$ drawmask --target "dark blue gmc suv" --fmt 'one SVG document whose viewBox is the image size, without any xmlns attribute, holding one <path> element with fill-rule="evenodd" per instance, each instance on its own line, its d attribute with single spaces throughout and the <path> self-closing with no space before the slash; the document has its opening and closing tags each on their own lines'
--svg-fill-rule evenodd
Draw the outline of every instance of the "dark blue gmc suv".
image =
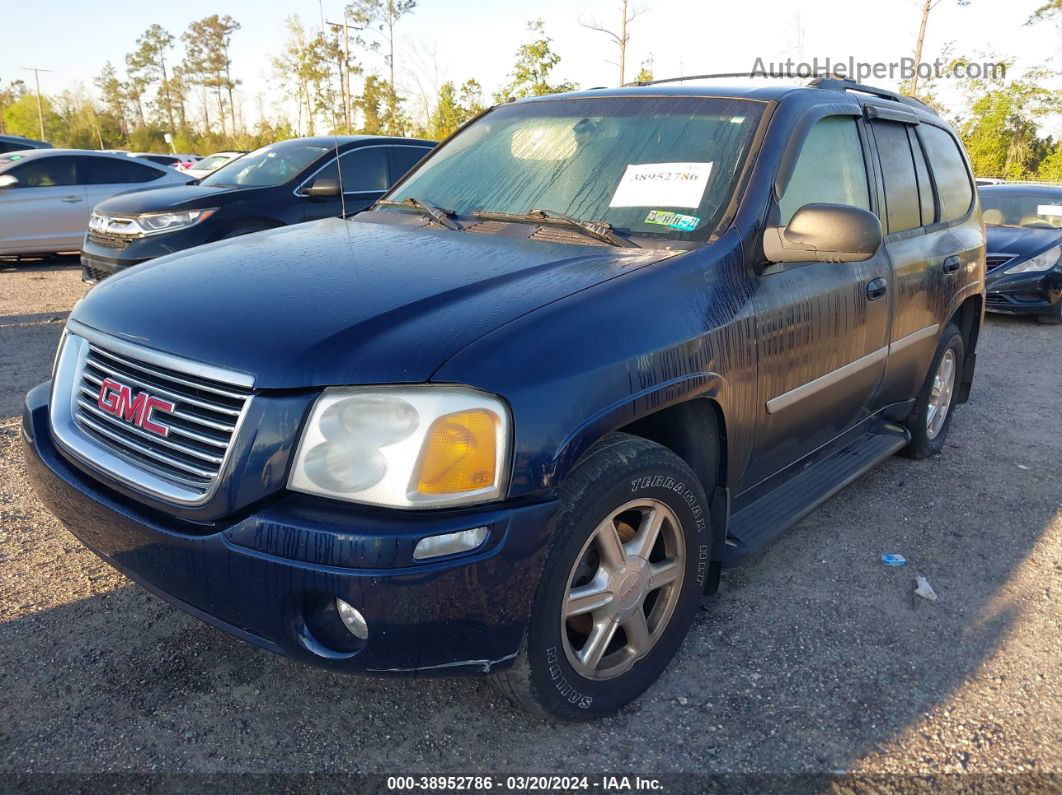
<svg viewBox="0 0 1062 795">
<path fill-rule="evenodd" d="M 502 104 L 467 124 L 364 213 L 242 236 L 160 258 L 103 281 L 71 313 L 50 380 L 28 393 L 23 421 L 27 467 L 43 502 L 97 555 L 174 605 L 254 645 L 336 670 L 398 675 L 489 674 L 518 705 L 563 719 L 591 718 L 618 710 L 650 686 L 679 649 L 703 594 L 716 592 L 721 569 L 748 561 L 772 539 L 869 468 L 898 451 L 923 459 L 941 451 L 955 409 L 969 395 L 984 304 L 985 238 L 969 165 L 955 134 L 926 106 L 886 91 L 825 77 L 805 87 L 734 89 L 656 85 L 558 95 Z"/>
</svg>

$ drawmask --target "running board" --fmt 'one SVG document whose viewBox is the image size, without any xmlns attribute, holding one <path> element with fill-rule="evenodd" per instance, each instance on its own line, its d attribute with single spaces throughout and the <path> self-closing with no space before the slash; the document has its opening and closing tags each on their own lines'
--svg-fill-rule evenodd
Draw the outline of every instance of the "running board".
<svg viewBox="0 0 1062 795">
<path fill-rule="evenodd" d="M 911 437 L 907 429 L 891 423 L 880 423 L 875 429 L 770 492 L 730 517 L 723 566 L 729 568 L 743 564 L 816 508 L 866 472 L 907 445 Z"/>
</svg>

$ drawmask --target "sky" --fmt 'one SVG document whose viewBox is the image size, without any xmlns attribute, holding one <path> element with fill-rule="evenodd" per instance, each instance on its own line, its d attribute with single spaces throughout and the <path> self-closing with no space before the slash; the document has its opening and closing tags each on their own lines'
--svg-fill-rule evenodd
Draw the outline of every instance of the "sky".
<svg viewBox="0 0 1062 795">
<path fill-rule="evenodd" d="M 757 0 L 633 0 L 644 11 L 632 24 L 627 61 L 630 80 L 642 61 L 651 58 L 656 77 L 749 70 L 759 57 L 767 64 L 796 56 L 890 62 L 912 55 L 922 3 L 917 0 L 804 0 L 794 4 Z M 283 46 L 285 17 L 298 13 L 307 26 L 341 18 L 343 3 L 339 0 L 189 0 L 160 4 L 111 0 L 103 6 L 78 0 L 0 0 L 0 82 L 22 77 L 32 86 L 33 74 L 22 69 L 34 66 L 53 71 L 41 74 L 41 89 L 46 95 L 81 86 L 93 93 L 92 79 L 108 60 L 121 67 L 136 38 L 154 22 L 178 35 L 192 20 L 216 13 L 232 15 L 243 27 L 232 39 L 233 74 L 242 81 L 240 92 L 248 118 L 255 118 L 260 93 L 268 115 L 280 94 L 269 61 Z M 579 25 L 595 20 L 613 27 L 619 16 L 617 0 L 539 0 L 533 4 L 501 0 L 419 0 L 415 11 L 399 23 L 396 61 L 399 87 L 414 95 L 433 91 L 445 80 L 479 79 L 488 96 L 506 81 L 517 47 L 527 39 L 526 22 L 540 16 L 562 61 L 554 72 L 555 79 L 572 81 L 586 87 L 618 83 L 615 48 L 606 37 Z M 1017 57 L 1016 71 L 1030 66 L 1053 65 L 1062 32 L 1051 22 L 1029 27 L 1022 24 L 1044 0 L 974 0 L 964 7 L 955 0 L 941 0 L 930 17 L 923 57 L 934 58 L 950 43 L 956 54 Z M 382 57 L 369 53 L 361 58 L 369 70 L 384 71 Z M 962 97 L 944 90 L 945 103 L 959 108 Z M 1055 118 L 1047 132 L 1059 135 L 1062 125 Z M 869 81 L 894 89 L 897 81 Z"/>
</svg>

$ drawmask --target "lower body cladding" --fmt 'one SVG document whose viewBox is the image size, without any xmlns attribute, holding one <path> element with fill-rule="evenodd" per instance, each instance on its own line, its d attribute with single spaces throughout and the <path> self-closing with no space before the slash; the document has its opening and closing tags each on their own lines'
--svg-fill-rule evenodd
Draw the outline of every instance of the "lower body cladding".
<svg viewBox="0 0 1062 795">
<path fill-rule="evenodd" d="M 26 465 L 37 493 L 52 513 L 93 552 L 152 592 L 206 622 L 265 649 L 334 670 L 383 674 L 459 675 L 485 673 L 507 667 L 516 656 L 524 636 L 557 504 L 553 502 L 478 511 L 396 515 L 350 507 L 349 531 L 335 532 L 335 503 L 286 510 L 284 498 L 221 529 L 194 535 L 163 514 L 148 510 L 106 488 L 69 462 L 53 444 L 48 424 L 46 399 L 28 403 L 22 420 Z M 366 567 L 373 561 L 397 561 L 396 549 L 408 554 L 418 538 L 482 527 L 488 530 L 484 544 L 471 552 L 384 568 Z M 337 610 L 337 598 L 354 608 L 365 623 L 344 621 Z M 319 511 L 327 530 L 314 528 L 315 510 Z"/>
</svg>

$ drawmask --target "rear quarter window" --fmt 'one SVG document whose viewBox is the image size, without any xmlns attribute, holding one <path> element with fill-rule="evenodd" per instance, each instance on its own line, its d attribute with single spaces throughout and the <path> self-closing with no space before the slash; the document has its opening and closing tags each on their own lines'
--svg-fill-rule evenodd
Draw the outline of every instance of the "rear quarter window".
<svg viewBox="0 0 1062 795">
<path fill-rule="evenodd" d="M 943 129 L 927 124 L 920 124 L 918 133 L 923 142 L 929 161 L 929 166 L 935 179 L 940 207 L 940 220 L 945 222 L 960 218 L 968 212 L 973 201 L 973 186 L 958 144 L 952 136 Z"/>
</svg>

